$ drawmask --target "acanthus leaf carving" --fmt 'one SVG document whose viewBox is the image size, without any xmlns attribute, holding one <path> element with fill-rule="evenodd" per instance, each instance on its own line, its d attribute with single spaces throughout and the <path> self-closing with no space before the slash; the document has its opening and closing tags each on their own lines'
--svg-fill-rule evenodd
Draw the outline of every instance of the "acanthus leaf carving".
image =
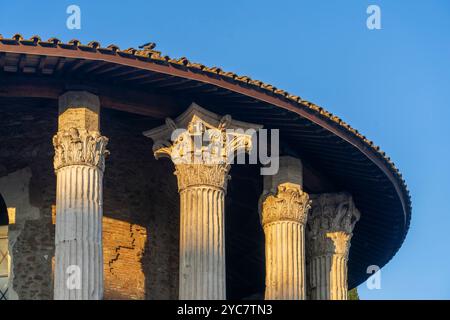
<svg viewBox="0 0 450 320">
<path fill-rule="evenodd" d="M 71 128 L 69 129 L 59 131 L 53 138 L 53 144 L 55 149 L 54 164 L 55 170 L 71 165 L 84 165 L 95 166 L 104 172 L 105 164 L 105 158 L 110 152 L 105 148 L 109 140 L 96 131 L 90 131 L 83 129 Z"/>
<path fill-rule="evenodd" d="M 354 203 L 351 195 L 345 192 L 339 193 L 328 193 L 311 196 L 312 204 L 307 225 L 307 251 L 309 256 L 317 256 L 329 254 L 337 254 L 342 255 L 347 258 L 350 247 L 350 243 L 355 225 L 360 218 L 360 213 Z"/>
<path fill-rule="evenodd" d="M 250 152 L 252 145 L 252 135 L 248 133 L 237 130 L 227 130 L 224 123 L 217 128 L 209 127 L 198 118 L 192 120 L 189 124 L 187 130 L 176 128 L 172 137 L 173 141 L 163 140 L 159 140 L 154 143 L 154 152 L 156 157 L 170 157 L 175 164 L 228 164 L 232 162 L 236 152 Z"/>
<path fill-rule="evenodd" d="M 227 183 L 230 178 L 228 174 L 230 166 L 225 164 L 210 165 L 194 164 L 176 164 L 176 170 L 174 174 L 177 176 L 178 183 L 178 187 L 179 191 L 186 189 L 187 187 L 200 186 L 210 186 L 222 189 L 225 191 L 227 187 Z"/>
<path fill-rule="evenodd" d="M 156 159 L 167 157 L 171 159 L 175 166 L 175 174 L 178 180 L 179 192 L 189 186 L 197 186 L 208 185 L 226 190 L 227 182 L 230 178 L 228 173 L 236 155 L 251 152 L 253 140 L 256 136 L 256 129 L 261 128 L 259 125 L 233 120 L 230 115 L 220 116 L 193 103 L 188 109 L 174 120 L 167 118 L 164 125 L 144 132 L 144 135 L 153 140 L 153 151 Z M 238 158 L 238 162 L 243 158 Z"/>
<path fill-rule="evenodd" d="M 306 224 L 308 213 L 310 206 L 310 202 L 308 194 L 303 191 L 299 185 L 291 183 L 283 183 L 278 186 L 276 194 L 269 194 L 264 197 L 262 204 L 262 225 L 264 226 L 270 223 L 279 221 L 288 220 L 298 222 L 301 224 Z"/>
</svg>

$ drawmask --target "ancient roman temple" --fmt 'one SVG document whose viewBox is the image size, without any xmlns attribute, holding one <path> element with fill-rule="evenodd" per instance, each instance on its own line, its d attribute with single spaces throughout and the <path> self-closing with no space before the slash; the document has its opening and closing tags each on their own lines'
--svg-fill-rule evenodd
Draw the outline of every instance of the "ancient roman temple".
<svg viewBox="0 0 450 320">
<path fill-rule="evenodd" d="M 368 279 L 372 266 L 381 268 L 392 259 L 401 246 L 408 231 L 411 215 L 411 202 L 405 182 L 390 158 L 371 141 L 338 117 L 319 106 L 264 82 L 180 58 L 171 58 L 156 51 L 154 44 L 123 50 L 114 45 L 104 46 L 95 41 L 85 44 L 77 40 L 63 42 L 55 38 L 44 40 L 37 36 L 27 39 L 18 34 L 10 38 L 0 37 L 0 299 L 47 299 L 70 300 L 129 299 L 182 299 L 223 300 L 228 299 L 347 300 L 348 291 Z"/>
</svg>

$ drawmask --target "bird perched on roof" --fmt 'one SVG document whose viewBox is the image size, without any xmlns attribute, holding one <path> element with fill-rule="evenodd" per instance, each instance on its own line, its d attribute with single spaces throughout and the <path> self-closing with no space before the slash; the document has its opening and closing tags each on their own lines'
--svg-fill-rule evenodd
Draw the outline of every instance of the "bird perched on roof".
<svg viewBox="0 0 450 320">
<path fill-rule="evenodd" d="M 146 43 L 140 46 L 139 45 L 139 49 L 150 50 L 154 49 L 156 46 L 156 44 L 152 42 L 148 42 L 150 43 Z"/>
</svg>

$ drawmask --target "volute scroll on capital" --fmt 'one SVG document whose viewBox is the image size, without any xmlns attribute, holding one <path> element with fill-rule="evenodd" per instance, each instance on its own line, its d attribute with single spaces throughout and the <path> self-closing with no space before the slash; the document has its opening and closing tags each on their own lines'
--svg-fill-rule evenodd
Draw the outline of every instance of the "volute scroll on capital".
<svg viewBox="0 0 450 320">
<path fill-rule="evenodd" d="M 155 143 L 153 149 L 156 158 L 165 157 L 170 157 L 175 164 L 204 164 L 208 165 L 227 164 L 231 164 L 236 152 L 250 152 L 252 148 L 252 136 L 246 133 L 227 129 L 227 125 L 232 119 L 228 116 L 223 117 L 218 127 L 214 127 L 204 122 L 201 118 L 194 116 L 186 129 L 175 127 L 175 122 L 170 119 L 166 120 L 167 125 L 173 128 L 173 132 L 171 136 L 172 142 L 168 140 L 160 140 Z"/>
<path fill-rule="evenodd" d="M 239 121 L 233 119 L 228 114 L 222 117 L 203 108 L 193 102 L 186 111 L 175 119 L 166 118 L 166 124 L 143 133 L 154 141 L 153 150 L 155 158 L 167 157 L 171 158 L 175 165 L 182 164 L 196 164 L 211 165 L 232 164 L 235 156 L 239 153 L 247 153 L 251 151 L 252 147 L 252 141 L 257 129 L 261 128 L 261 125 L 252 124 Z"/>
</svg>

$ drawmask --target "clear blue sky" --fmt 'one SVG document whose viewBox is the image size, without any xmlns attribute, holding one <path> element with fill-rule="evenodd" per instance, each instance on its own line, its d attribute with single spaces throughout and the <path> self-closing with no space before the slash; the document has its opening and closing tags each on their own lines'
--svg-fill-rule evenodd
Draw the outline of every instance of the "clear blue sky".
<svg viewBox="0 0 450 320">
<path fill-rule="evenodd" d="M 149 41 L 156 42 L 158 49 L 173 57 L 185 56 L 192 60 L 262 80 L 316 103 L 341 117 L 382 147 L 402 171 L 412 194 L 413 212 L 411 228 L 403 247 L 390 263 L 382 270 L 382 289 L 369 291 L 364 285 L 360 286 L 360 297 L 366 299 L 450 299 L 450 145 L 449 141 L 450 101 L 450 2 L 445 0 L 409 1 L 354 0 L 338 1 L 313 0 L 307 1 L 195 1 L 83 1 L 25 1 L 1 1 L 0 33 L 7 38 L 18 32 L 27 37 L 37 34 L 45 38 L 55 36 L 65 41 L 76 38 L 86 43 L 91 40 L 99 40 L 104 46 L 114 42 L 122 48 L 135 47 Z M 382 30 L 369 31 L 366 27 L 366 9 L 369 4 L 379 4 L 382 14 Z M 71 3 L 81 6 L 82 20 L 81 30 L 67 30 L 66 25 L 66 9 Z"/>
</svg>

